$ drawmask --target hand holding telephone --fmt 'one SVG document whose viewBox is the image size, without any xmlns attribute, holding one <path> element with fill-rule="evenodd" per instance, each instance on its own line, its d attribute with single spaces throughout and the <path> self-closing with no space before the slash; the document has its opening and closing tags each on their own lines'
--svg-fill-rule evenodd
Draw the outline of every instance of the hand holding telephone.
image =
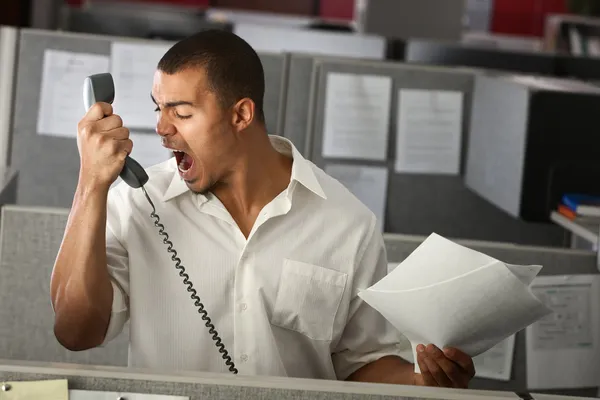
<svg viewBox="0 0 600 400">
<path fill-rule="evenodd" d="M 86 78 L 84 82 L 83 97 L 86 111 L 90 109 L 96 102 L 104 102 L 109 104 L 113 103 L 115 95 L 115 89 L 112 75 L 107 72 L 102 74 L 94 75 Z M 139 188 L 146 184 L 149 178 L 142 166 L 128 155 L 125 160 L 125 164 L 119 176 L 130 186 L 134 188 Z"/>
<path fill-rule="evenodd" d="M 209 317 L 207 312 L 191 282 L 179 257 L 173 247 L 173 243 L 169 240 L 169 236 L 166 232 L 163 224 L 160 223 L 160 219 L 156 212 L 155 206 L 144 187 L 149 178 L 143 167 L 128 155 L 125 160 L 125 163 L 120 175 L 124 182 L 133 188 L 141 188 L 152 208 L 151 216 L 154 220 L 154 225 L 159 229 L 159 236 L 163 236 L 163 242 L 167 247 L 167 252 L 171 254 L 171 258 L 175 263 L 175 267 L 178 271 L 195 305 L 211 336 L 230 371 L 236 375 L 238 372 Z M 114 101 L 115 95 L 115 91 L 114 82 L 111 74 L 107 73 L 103 73 L 87 77 L 84 82 L 83 93 L 84 104 L 87 112 L 96 102 L 104 102 L 110 104 Z"/>
</svg>

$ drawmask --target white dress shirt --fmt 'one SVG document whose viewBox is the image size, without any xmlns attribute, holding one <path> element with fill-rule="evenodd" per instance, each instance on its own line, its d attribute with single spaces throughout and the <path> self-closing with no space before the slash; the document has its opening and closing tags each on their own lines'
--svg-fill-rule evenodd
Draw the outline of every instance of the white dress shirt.
<svg viewBox="0 0 600 400">
<path fill-rule="evenodd" d="M 147 169 L 150 180 L 145 186 L 185 269 L 240 374 L 333 379 L 344 379 L 362 366 L 387 355 L 399 355 L 401 336 L 381 315 L 358 297 L 357 293 L 383 278 L 388 269 L 382 233 L 376 230 L 376 217 L 344 187 L 302 156 L 288 140 L 272 135 L 271 142 L 278 151 L 293 157 L 290 186 L 263 208 L 247 239 L 216 196 L 193 194 L 179 176 L 174 159 Z M 108 204 L 107 237 L 108 268 L 113 282 L 113 309 L 105 343 L 118 335 L 129 318 L 130 324 L 129 365 L 133 367 L 224 372 L 228 370 L 193 302 L 150 215 L 151 208 L 142 191 L 121 183 L 110 191 Z"/>
</svg>

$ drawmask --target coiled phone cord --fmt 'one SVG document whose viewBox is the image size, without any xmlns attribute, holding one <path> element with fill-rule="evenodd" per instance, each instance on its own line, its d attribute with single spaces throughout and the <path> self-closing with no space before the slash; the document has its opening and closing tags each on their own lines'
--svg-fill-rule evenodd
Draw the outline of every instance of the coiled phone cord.
<svg viewBox="0 0 600 400">
<path fill-rule="evenodd" d="M 163 243 L 168 246 L 167 252 L 171 254 L 171 258 L 175 263 L 175 268 L 179 271 L 179 275 L 183 278 L 183 282 L 187 287 L 187 291 L 191 293 L 191 297 L 196 307 L 198 307 L 198 312 L 201 316 L 202 320 L 205 321 L 205 326 L 209 329 L 209 333 L 217 346 L 218 350 L 229 369 L 234 375 L 238 373 L 234 363 L 229 355 L 210 318 L 194 287 L 182 263 L 175 250 L 172 242 L 171 242 L 163 224 L 161 223 L 154 204 L 143 186 L 141 186 L 143 191 L 152 208 L 152 213 L 149 215 L 155 220 L 154 225 L 159 229 L 159 236 L 163 236 Z"/>
</svg>

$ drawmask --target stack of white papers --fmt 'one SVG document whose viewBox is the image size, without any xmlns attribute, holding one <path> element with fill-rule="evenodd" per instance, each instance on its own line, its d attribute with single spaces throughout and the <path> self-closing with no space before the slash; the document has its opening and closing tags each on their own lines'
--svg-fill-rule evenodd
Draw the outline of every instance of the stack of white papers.
<svg viewBox="0 0 600 400">
<path fill-rule="evenodd" d="M 532 293 L 530 285 L 542 266 L 522 266 L 506 264 L 486 255 L 456 244 L 436 234 L 432 234 L 403 262 L 384 278 L 371 287 L 359 293 L 360 297 L 377 310 L 409 340 L 416 360 L 416 347 L 420 344 L 434 344 L 439 348 L 454 347 L 474 357 L 488 350 L 510 336 L 552 312 Z M 415 371 L 420 372 L 416 362 Z"/>
</svg>

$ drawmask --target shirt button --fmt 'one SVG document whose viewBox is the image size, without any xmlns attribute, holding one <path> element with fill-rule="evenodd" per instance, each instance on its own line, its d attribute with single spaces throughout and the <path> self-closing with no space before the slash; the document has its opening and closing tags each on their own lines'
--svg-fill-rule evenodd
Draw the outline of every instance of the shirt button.
<svg viewBox="0 0 600 400">
<path fill-rule="evenodd" d="M 246 354 L 242 354 L 240 358 L 241 361 L 244 362 L 248 361 L 248 355 Z"/>
<path fill-rule="evenodd" d="M 243 311 L 247 310 L 248 307 L 246 303 L 242 303 L 241 306 L 241 310 Z"/>
</svg>

